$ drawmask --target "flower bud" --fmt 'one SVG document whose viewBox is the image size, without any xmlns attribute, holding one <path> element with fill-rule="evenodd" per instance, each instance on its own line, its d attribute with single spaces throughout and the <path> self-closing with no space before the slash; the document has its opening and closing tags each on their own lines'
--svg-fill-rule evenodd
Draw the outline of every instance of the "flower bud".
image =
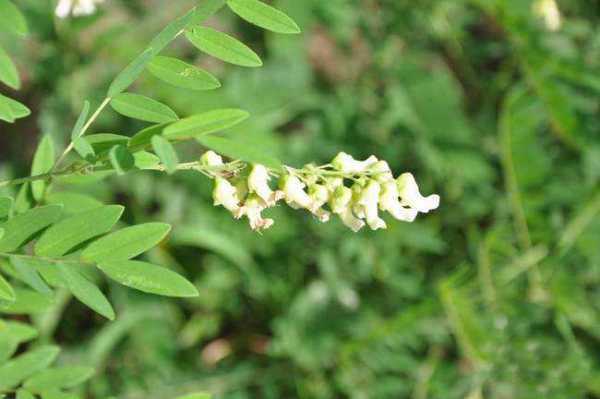
<svg viewBox="0 0 600 399">
<path fill-rule="evenodd" d="M 333 159 L 332 164 L 334 168 L 343 173 L 354 174 L 360 173 L 365 171 L 379 160 L 374 156 L 370 156 L 366 161 L 361 161 L 355 160 L 351 155 L 341 152 Z"/>
<path fill-rule="evenodd" d="M 424 197 L 420 194 L 418 186 L 412 174 L 408 173 L 403 173 L 396 181 L 402 206 L 407 206 L 422 213 L 426 213 L 439 207 L 440 199 L 439 195 L 431 195 L 427 197 Z"/>
<path fill-rule="evenodd" d="M 339 177 L 334 177 L 330 178 L 325 179 L 325 185 L 329 191 L 331 193 L 335 192 L 336 189 L 344 185 L 344 182 L 343 178 Z"/>
<path fill-rule="evenodd" d="M 362 206 L 366 221 L 370 228 L 374 230 L 380 229 L 384 229 L 387 227 L 385 223 L 378 215 L 378 208 L 379 196 L 381 189 L 381 185 L 374 180 L 370 180 L 361 192 L 358 201 L 358 205 Z"/>
<path fill-rule="evenodd" d="M 561 13 L 555 0 L 537 0 L 532 5 L 534 13 L 538 16 L 544 19 L 544 22 L 548 30 L 553 31 L 557 31 L 561 28 L 562 20 Z"/>
<path fill-rule="evenodd" d="M 393 181 L 387 182 L 382 184 L 382 189 L 379 198 L 379 208 L 383 211 L 387 211 L 396 219 L 401 221 L 412 222 L 414 221 L 417 215 L 418 211 L 414 209 L 402 207 L 398 198 L 399 196 L 398 190 L 396 182 L 392 180 Z"/>
<path fill-rule="evenodd" d="M 211 167 L 218 166 L 222 166 L 223 164 L 223 160 L 221 156 L 212 151 L 207 151 L 201 156 L 200 160 L 200 164 L 203 166 Z"/>
<path fill-rule="evenodd" d="M 337 187 L 329 201 L 329 205 L 332 211 L 337 214 L 340 214 L 346 211 L 350 206 L 352 199 L 352 191 L 349 187 L 341 186 Z"/>
<path fill-rule="evenodd" d="M 227 180 L 220 177 L 215 177 L 215 186 L 213 192 L 213 198 L 215 206 L 221 205 L 231 212 L 235 214 L 239 211 L 239 199 L 237 195 L 237 191 L 235 187 Z"/>
<path fill-rule="evenodd" d="M 330 195 L 328 189 L 324 185 L 318 184 L 312 184 L 309 188 L 309 195 L 311 202 L 309 209 L 320 221 L 324 223 L 329 221 L 330 217 L 330 213 L 320 208 L 329 200 Z"/>
<path fill-rule="evenodd" d="M 292 207 L 296 209 L 300 208 L 304 208 L 308 209 L 312 201 L 308 194 L 304 190 L 305 185 L 300 180 L 298 177 L 291 175 L 284 175 L 280 180 L 280 186 L 284 194 L 284 197 L 287 203 Z"/>
<path fill-rule="evenodd" d="M 270 206 L 274 205 L 278 200 L 282 198 L 282 192 L 274 192 L 270 187 L 268 183 L 270 179 L 267 168 L 265 166 L 258 164 L 254 164 L 248 178 L 248 188 L 250 193 L 255 193 Z"/>
</svg>

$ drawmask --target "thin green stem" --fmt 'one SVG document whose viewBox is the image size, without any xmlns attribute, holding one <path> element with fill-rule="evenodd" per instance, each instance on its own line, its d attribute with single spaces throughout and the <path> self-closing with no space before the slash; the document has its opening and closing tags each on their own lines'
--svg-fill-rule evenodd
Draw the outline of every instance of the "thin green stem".
<svg viewBox="0 0 600 399">
<path fill-rule="evenodd" d="M 107 96 L 86 123 L 82 128 L 80 136 L 83 136 L 98 117 L 111 100 L 111 98 Z M 73 139 L 70 143 L 66 148 L 56 162 L 52 170 L 53 172 L 57 169 L 74 147 Z"/>
</svg>

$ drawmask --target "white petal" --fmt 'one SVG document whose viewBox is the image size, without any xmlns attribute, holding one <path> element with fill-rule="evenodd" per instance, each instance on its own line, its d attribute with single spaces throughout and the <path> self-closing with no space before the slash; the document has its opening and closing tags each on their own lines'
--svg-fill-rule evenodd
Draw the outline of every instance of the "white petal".
<svg viewBox="0 0 600 399">
<path fill-rule="evenodd" d="M 378 162 L 377 158 L 374 156 L 370 156 L 366 161 L 360 161 L 356 160 L 351 156 L 341 151 L 334 159 L 332 162 L 334 168 L 344 173 L 355 174 L 363 172 L 373 165 Z"/>
<path fill-rule="evenodd" d="M 387 211 L 396 219 L 401 221 L 412 222 L 414 221 L 417 215 L 418 211 L 414 209 L 406 208 L 402 207 L 398 198 L 399 194 L 395 180 L 384 184 L 383 184 L 379 199 L 379 206 L 382 211 Z"/>
<path fill-rule="evenodd" d="M 282 185 L 282 190 L 285 196 L 286 202 L 291 206 L 296 206 L 302 208 L 309 208 L 312 201 L 310 197 L 304 190 L 305 185 L 295 176 L 290 175 L 286 175 L 281 179 Z"/>
<path fill-rule="evenodd" d="M 405 173 L 397 179 L 398 190 L 401 198 L 401 205 L 410 207 L 422 213 L 426 213 L 439 207 L 440 199 L 439 195 L 432 195 L 425 197 L 420 194 L 418 186 L 412 174 L 408 173 Z"/>
<path fill-rule="evenodd" d="M 270 206 L 274 205 L 281 197 L 281 193 L 275 193 L 270 187 L 268 183 L 270 179 L 267 168 L 259 164 L 254 164 L 248 178 L 248 188 L 251 193 L 255 193 Z"/>
<path fill-rule="evenodd" d="M 345 209 L 347 210 L 339 214 L 340 218 L 344 224 L 352 230 L 352 231 L 357 232 L 362 229 L 366 225 L 363 221 L 355 216 L 354 215 L 351 209 Z"/>
<path fill-rule="evenodd" d="M 207 151 L 202 155 L 200 159 L 200 163 L 205 166 L 209 166 L 211 167 L 218 166 L 222 166 L 223 164 L 223 160 L 221 156 L 212 151 Z"/>
<path fill-rule="evenodd" d="M 228 180 L 218 177 L 215 180 L 215 187 L 213 193 L 214 205 L 221 205 L 234 214 L 239 211 L 239 199 L 237 195 L 237 190 Z"/>
<path fill-rule="evenodd" d="M 70 13 L 72 6 L 72 0 L 59 0 L 59 2 L 55 10 L 55 15 L 60 18 L 67 18 Z"/>
<path fill-rule="evenodd" d="M 373 180 L 372 179 L 362 191 L 359 199 L 358 204 L 362 206 L 367 223 L 373 230 L 384 229 L 387 227 L 385 223 L 378 215 L 379 193 L 380 195 L 381 188 L 380 184 Z"/>
</svg>

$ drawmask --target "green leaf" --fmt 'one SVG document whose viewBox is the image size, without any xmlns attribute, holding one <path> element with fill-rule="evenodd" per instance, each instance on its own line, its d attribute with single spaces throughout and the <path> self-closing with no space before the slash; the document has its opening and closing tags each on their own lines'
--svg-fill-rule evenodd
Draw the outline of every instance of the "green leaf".
<svg viewBox="0 0 600 399">
<path fill-rule="evenodd" d="M 147 251 L 155 246 L 164 239 L 171 229 L 170 225 L 162 223 L 149 223 L 129 227 L 119 230 L 97 240 L 88 246 L 81 254 L 81 258 L 86 261 L 95 261 L 93 262 L 120 260 L 125 260 L 133 258 Z"/>
<path fill-rule="evenodd" d="M 108 300 L 98 287 L 81 274 L 76 268 L 70 265 L 59 264 L 58 267 L 61 273 L 64 282 L 69 290 L 73 295 L 76 298 L 91 309 L 110 320 L 115 320 L 115 313 L 112 306 Z"/>
<path fill-rule="evenodd" d="M 159 135 L 152 136 L 152 144 L 154 151 L 158 156 L 163 163 L 165 167 L 168 174 L 172 174 L 176 172 L 179 162 L 177 154 L 174 148 L 163 136 Z"/>
<path fill-rule="evenodd" d="M 89 141 L 82 137 L 77 137 L 73 139 L 73 145 L 77 153 L 84 159 L 91 163 L 93 163 L 96 154 L 93 147 L 89 142 Z"/>
<path fill-rule="evenodd" d="M 5 219 L 9 217 L 11 213 L 13 201 L 12 198 L 8 197 L 0 197 L 0 219 Z"/>
<path fill-rule="evenodd" d="M 15 314 L 36 314 L 45 312 L 55 303 L 53 297 L 41 294 L 35 291 L 27 289 L 15 287 L 14 290 L 16 299 L 12 302 L 4 302 L 0 301 L 0 313 Z"/>
<path fill-rule="evenodd" d="M 34 267 L 25 260 L 15 256 L 11 257 L 11 262 L 18 274 L 25 283 L 36 291 L 42 294 L 47 295 L 53 294 L 51 290 L 46 283 L 40 276 Z"/>
<path fill-rule="evenodd" d="M 71 134 L 71 139 L 74 140 L 80 137 L 82 133 L 82 130 L 87 120 L 90 108 L 90 103 L 86 100 L 83 107 L 81 112 L 75 124 Z"/>
<path fill-rule="evenodd" d="M 3 323 L 5 328 L 3 332 L 8 335 L 18 343 L 23 343 L 32 340 L 38 336 L 38 331 L 27 324 L 21 322 L 13 321 L 7 321 Z"/>
<path fill-rule="evenodd" d="M 208 393 L 202 393 L 198 392 L 200 393 L 194 393 L 182 396 L 177 397 L 176 399 L 211 399 L 212 397 L 212 395 Z"/>
<path fill-rule="evenodd" d="M 0 274 L 0 300 L 4 300 L 12 302 L 14 302 L 16 298 L 14 290 L 8 281 Z"/>
<path fill-rule="evenodd" d="M 154 125 L 144 129 L 135 134 L 131 139 L 128 144 L 128 146 L 132 152 L 146 149 L 148 147 L 151 145 L 151 140 L 154 135 L 158 135 L 162 134 L 163 130 L 168 124 L 160 124 L 158 125 Z"/>
<path fill-rule="evenodd" d="M 23 389 L 19 389 L 16 394 L 16 399 L 35 399 L 35 396 L 31 393 Z"/>
<path fill-rule="evenodd" d="M 85 194 L 70 192 L 54 192 L 46 196 L 46 202 L 49 204 L 58 204 L 63 205 L 65 214 L 74 214 L 91 210 L 102 206 L 102 203 L 93 197 Z"/>
<path fill-rule="evenodd" d="M 162 56 L 156 56 L 148 66 L 148 71 L 160 80 L 177 87 L 193 90 L 212 90 L 220 87 L 221 85 L 217 78 L 206 71 L 175 58 Z"/>
<path fill-rule="evenodd" d="M 3 82 L 13 89 L 17 90 L 21 87 L 21 83 L 17 69 L 15 65 L 9 56 L 4 49 L 0 46 L 0 81 Z"/>
<path fill-rule="evenodd" d="M 172 22 L 159 33 L 151 42 L 148 48 L 131 62 L 113 81 L 110 86 L 107 95 L 111 98 L 127 89 L 133 83 L 146 67 L 149 62 L 157 55 L 186 28 L 192 23 L 199 24 L 203 22 L 220 9 L 224 4 L 224 0 L 207 0 L 184 15 Z"/>
<path fill-rule="evenodd" d="M 274 32 L 286 34 L 296 34 L 302 32 L 297 24 L 287 15 L 281 11 L 258 0 L 227 0 L 227 4 L 231 10 L 243 19 L 255 25 Z"/>
<path fill-rule="evenodd" d="M 246 142 L 234 141 L 226 138 L 215 136 L 205 136 L 197 139 L 201 144 L 217 152 L 227 156 L 233 159 L 239 159 L 251 163 L 258 163 L 272 169 L 281 171 L 283 167 L 282 163 L 276 158 L 266 154 L 262 148 L 258 148 Z"/>
<path fill-rule="evenodd" d="M 42 371 L 30 378 L 23 384 L 23 387 L 31 392 L 37 393 L 41 393 L 47 390 L 52 390 L 70 388 L 77 386 L 92 377 L 95 372 L 93 368 L 81 366 L 65 366 L 67 367 L 53 368 Z"/>
<path fill-rule="evenodd" d="M 43 346 L 39 348 L 28 352 L 17 357 L 0 367 L 0 392 L 8 390 L 16 386 L 29 377 L 45 369 L 53 363 L 60 350 L 57 346 Z"/>
<path fill-rule="evenodd" d="M 169 107 L 151 98 L 136 94 L 128 93 L 122 93 L 112 99 L 110 104 L 114 110 L 123 115 L 132 118 L 155 123 L 165 123 L 174 121 L 178 119 L 177 114 Z"/>
<path fill-rule="evenodd" d="M 149 152 L 143 151 L 137 151 L 133 155 L 135 162 L 135 167 L 142 170 L 155 169 L 160 165 L 160 158 L 153 154 Z"/>
<path fill-rule="evenodd" d="M 7 0 L 0 0 L 0 29 L 14 33 L 23 36 L 27 34 L 28 30 L 26 21 L 23 15 L 15 5 L 11 1 Z"/>
<path fill-rule="evenodd" d="M 119 175 L 123 175 L 124 174 L 135 166 L 135 160 L 125 145 L 117 145 L 112 148 L 109 153 L 110 162 Z"/>
<path fill-rule="evenodd" d="M 36 254 L 40 256 L 55 257 L 64 255 L 81 243 L 108 232 L 120 218 L 124 209 L 122 206 L 114 205 L 108 205 L 75 215 L 59 222 L 49 228 L 41 237 L 37 242 L 34 248 Z"/>
<path fill-rule="evenodd" d="M 222 32 L 206 27 L 195 27 L 193 30 L 186 32 L 186 36 L 192 44 L 202 51 L 214 57 L 226 62 L 237 65 L 248 67 L 258 67 L 262 66 L 262 62 L 259 56 L 250 48 L 233 37 Z"/>
<path fill-rule="evenodd" d="M 12 123 L 16 120 L 30 115 L 31 111 L 24 105 L 19 102 L 0 94 L 0 120 L 3 120 L 7 122 Z"/>
<path fill-rule="evenodd" d="M 170 140 L 178 140 L 201 136 L 220 131 L 230 128 L 240 123 L 248 118 L 250 114 L 244 110 L 238 109 L 218 109 L 189 117 L 181 120 L 171 125 L 164 129 L 164 136 Z"/>
<path fill-rule="evenodd" d="M 94 151 L 97 155 L 103 155 L 112 149 L 116 145 L 127 145 L 129 141 L 129 137 L 110 133 L 101 133 L 99 134 L 89 135 L 81 138 L 87 141 L 92 147 Z"/>
<path fill-rule="evenodd" d="M 49 135 L 45 135 L 39 144 L 33 159 L 31 171 L 31 176 L 33 176 L 45 174 L 51 171 L 54 165 L 55 157 L 55 153 L 53 141 Z M 31 182 L 32 194 L 36 202 L 41 202 L 44 196 L 47 184 L 45 180 L 39 180 Z"/>
<path fill-rule="evenodd" d="M 56 205 L 49 205 L 32 209 L 20 215 L 18 215 L 10 219 L 2 225 L 5 231 L 5 235 L 0 241 L 0 252 L 13 252 L 32 239 L 34 235 L 46 227 L 58 221 L 62 213 L 62 206 Z"/>
<path fill-rule="evenodd" d="M 110 261 L 99 263 L 98 268 L 104 272 L 107 276 L 123 285 L 145 292 L 160 295 L 175 297 L 194 297 L 198 295 L 196 288 L 182 276 L 168 269 L 144 262 L 134 261 Z"/>
</svg>

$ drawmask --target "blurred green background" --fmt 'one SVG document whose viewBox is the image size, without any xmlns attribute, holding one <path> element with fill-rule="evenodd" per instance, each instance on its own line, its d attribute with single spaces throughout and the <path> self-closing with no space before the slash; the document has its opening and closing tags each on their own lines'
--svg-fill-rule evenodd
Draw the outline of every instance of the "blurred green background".
<svg viewBox="0 0 600 399">
<path fill-rule="evenodd" d="M 183 390 L 202 389 L 226 399 L 265 398 L 600 398 L 600 76 L 600 0 L 558 0 L 562 25 L 550 30 L 530 0 L 282 0 L 273 3 L 294 18 L 304 30 L 300 37 L 265 34 L 223 10 L 208 24 L 241 37 L 265 59 L 265 67 L 252 70 L 225 65 L 200 54 L 182 39 L 166 51 L 212 71 L 224 84 L 220 90 L 204 93 L 175 89 L 144 73 L 133 90 L 165 102 L 183 116 L 223 106 L 251 110 L 250 120 L 234 130 L 235 137 L 275 154 L 287 164 L 326 163 L 340 150 L 361 158 L 373 154 L 388 161 L 395 173 L 413 172 L 425 193 L 439 193 L 443 200 L 440 209 L 409 224 L 388 220 L 388 231 L 352 233 L 336 220 L 324 225 L 304 213 L 280 207 L 270 211 L 276 225 L 260 236 L 211 203 L 211 182 L 196 173 L 181 172 L 174 176 L 140 172 L 64 189 L 91 194 L 104 202 L 125 204 L 127 222 L 166 221 L 175 227 L 169 240 L 149 255 L 152 261 L 171 266 L 193 279 L 201 293 L 198 299 L 177 301 L 141 294 L 107 282 L 105 287 L 120 317 L 111 324 L 66 296 L 49 312 L 34 316 L 44 341 L 57 342 L 65 348 L 60 361 L 92 364 L 99 372 L 86 389 L 90 398 L 164 398 Z M 31 107 L 33 115 L 13 125 L 0 124 L 0 177 L 26 176 L 40 134 L 50 133 L 59 145 L 65 144 L 84 100 L 99 104 L 110 81 L 162 27 L 195 3 L 190 0 L 107 0 L 93 17 L 60 19 L 53 17 L 54 0 L 20 0 L 32 31 L 25 42 L 2 36 L 0 42 L 14 56 L 25 82 L 22 91 L 1 90 Z M 94 132 L 131 135 L 145 126 L 108 110 L 100 119 Z M 178 147 L 182 160 L 196 160 L 203 148 L 188 143 Z"/>
</svg>

